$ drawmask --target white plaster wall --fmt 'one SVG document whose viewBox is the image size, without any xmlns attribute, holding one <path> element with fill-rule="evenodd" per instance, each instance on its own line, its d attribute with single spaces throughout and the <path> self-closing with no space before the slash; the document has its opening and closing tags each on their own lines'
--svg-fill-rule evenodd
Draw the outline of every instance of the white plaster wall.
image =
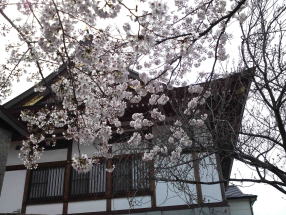
<svg viewBox="0 0 286 215">
<path fill-rule="evenodd" d="M 229 205 L 230 207 L 231 215 L 252 215 L 249 200 L 247 199 L 238 199 L 234 200 L 228 200 Z"/>
<path fill-rule="evenodd" d="M 200 180 L 203 182 L 212 182 L 219 181 L 219 177 L 217 167 L 215 155 L 211 155 L 201 160 L 200 161 L 200 171 L 199 169 L 200 175 Z M 217 202 L 221 202 L 222 200 L 221 188 L 219 183 L 211 185 L 201 184 L 203 200 L 206 203 Z"/>
<path fill-rule="evenodd" d="M 16 171 L 11 171 L 5 172 L 4 178 L 1 195 L 0 198 L 0 213 L 10 213 L 21 210 L 23 197 L 24 189 L 26 174 L 26 170 L 18 170 Z"/>
<path fill-rule="evenodd" d="M 175 183 L 159 181 L 156 185 L 156 202 L 157 206 L 169 206 L 176 205 L 197 204 L 197 196 L 196 185 L 191 184 Z M 174 170 L 178 175 L 181 179 L 194 180 L 194 173 L 192 165 L 185 165 L 183 164 L 173 169 L 173 166 L 170 171 Z M 168 140 L 169 134 L 168 126 L 159 126 L 152 129 L 152 131 L 155 137 L 157 136 L 163 142 Z M 156 167 L 160 165 L 165 166 L 169 166 L 170 160 L 160 160 L 158 164 L 155 164 Z M 191 154 L 186 154 L 180 158 L 184 161 L 188 161 L 192 160 Z M 164 179 L 164 170 L 159 174 L 162 174 Z M 167 174 L 166 178 L 169 177 L 168 174 Z"/>
<path fill-rule="evenodd" d="M 91 200 L 93 201 L 88 201 L 72 202 L 68 204 L 68 213 L 76 213 L 93 212 L 106 211 L 106 200 Z"/>
<path fill-rule="evenodd" d="M 57 150 L 52 150 L 44 151 L 42 155 L 40 161 L 39 159 L 39 163 L 47 162 L 58 161 L 66 160 L 67 158 L 67 149 L 55 149 Z"/>
<path fill-rule="evenodd" d="M 53 204 L 47 204 L 35 205 L 31 205 L 27 206 L 26 210 L 26 214 L 52 214 L 50 215 L 62 214 L 63 208 L 63 203 L 57 203 Z"/>
<path fill-rule="evenodd" d="M 132 148 L 130 145 L 126 145 L 129 143 L 124 142 L 126 143 L 113 143 L 112 146 L 112 151 L 114 155 L 130 154 L 134 154 L 138 153 L 143 152 L 137 148 L 139 147 L 137 147 L 133 149 Z"/>
<path fill-rule="evenodd" d="M 15 144 L 10 144 L 8 154 L 6 166 L 11 165 L 18 165 L 23 164 L 23 162 L 19 157 L 20 150 L 16 150 L 16 146 L 18 145 Z"/>
<path fill-rule="evenodd" d="M 95 146 L 91 145 L 87 145 L 81 144 L 79 145 L 80 149 L 80 152 L 88 155 L 89 156 L 93 156 L 96 151 L 96 150 Z M 77 155 L 78 155 L 78 144 L 74 143 L 73 142 L 72 149 L 72 156 Z"/>
<path fill-rule="evenodd" d="M 192 184 L 173 182 L 167 182 L 159 181 L 156 185 L 156 200 L 157 206 L 170 206 L 175 205 L 196 204 L 197 202 L 197 194 L 196 185 Z M 179 175 L 178 176 L 179 178 L 188 180 L 194 180 L 194 174 L 193 167 L 194 166 L 185 164 L 177 167 L 173 167 L 169 170 L 174 172 Z M 191 154 L 186 154 L 181 158 L 186 161 L 192 160 Z M 162 171 L 163 176 L 162 177 L 169 177 L 168 173 L 167 172 L 167 176 L 164 176 L 164 171 Z M 160 162 L 164 163 L 164 161 Z"/>
<path fill-rule="evenodd" d="M 140 197 L 120 198 L 112 199 L 112 204 L 111 202 L 112 208 L 112 210 L 122 210 L 129 209 L 146 208 L 150 208 L 151 206 L 151 196 L 142 196 Z"/>
<path fill-rule="evenodd" d="M 186 190 L 186 192 L 183 192 L 177 189 L 174 185 L 169 182 L 158 182 L 156 185 L 156 202 L 157 206 L 166 206 L 179 205 L 194 204 L 198 203 L 196 199 L 191 200 L 187 194 L 186 196 L 187 193 L 192 194 L 193 197 L 196 198 L 196 189 L 195 185 L 187 185 L 189 190 Z"/>
<path fill-rule="evenodd" d="M 67 156 L 67 149 L 59 149 L 55 150 L 52 150 L 44 151 L 42 155 L 40 160 L 37 162 L 40 163 L 46 162 L 59 161 L 66 160 Z M 13 165 L 22 165 L 23 163 L 23 162 L 19 157 L 20 150 L 16 150 L 16 144 L 10 144 L 9 152 L 8 155 L 7 162 L 6 166 Z"/>
</svg>

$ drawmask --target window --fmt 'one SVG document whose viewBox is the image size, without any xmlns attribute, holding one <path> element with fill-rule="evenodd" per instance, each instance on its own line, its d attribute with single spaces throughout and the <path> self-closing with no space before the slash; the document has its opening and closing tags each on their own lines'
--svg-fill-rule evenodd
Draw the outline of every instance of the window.
<svg viewBox="0 0 286 215">
<path fill-rule="evenodd" d="M 100 163 L 102 164 L 97 164 L 93 166 L 90 172 L 84 173 L 79 173 L 73 169 L 72 171 L 71 184 L 71 191 L 70 193 L 71 197 L 86 196 L 93 196 L 104 195 L 106 190 L 106 173 L 105 168 L 106 170 L 106 164 L 104 163 Z"/>
<path fill-rule="evenodd" d="M 104 198 L 108 195 L 112 194 L 114 197 L 119 196 L 125 196 L 126 194 L 139 195 L 143 193 L 145 194 L 150 192 L 149 167 L 149 163 L 143 162 L 141 156 L 136 156 L 118 156 L 111 160 L 94 165 L 90 171 L 86 173 L 79 173 L 73 169 L 72 169 L 69 182 L 69 199 L 81 199 L 83 198 L 88 199 L 96 197 Z M 65 169 L 64 165 L 59 167 L 40 167 L 39 169 L 31 171 L 30 187 L 28 197 L 28 203 L 35 203 L 45 201 L 58 201 L 63 199 L 64 185 Z M 116 167 L 111 175 L 108 175 L 106 170 L 107 162 L 112 162 Z M 111 180 L 107 179 L 111 176 Z M 66 165 L 70 165 L 68 162 Z"/>
<path fill-rule="evenodd" d="M 135 157 L 133 156 L 132 158 L 128 157 L 123 157 L 112 160 L 116 167 L 113 173 L 112 178 L 113 183 L 112 184 L 112 190 L 113 194 L 116 194 L 129 192 L 134 191 L 134 192 L 147 191 L 149 190 L 149 170 L 148 163 L 144 162 L 141 157 Z"/>
<path fill-rule="evenodd" d="M 32 171 L 31 177 L 30 190 L 28 198 L 29 201 L 40 200 L 52 200 L 61 199 L 63 195 L 63 193 L 64 177 L 65 167 L 54 167 L 50 168 L 42 168 Z"/>
</svg>

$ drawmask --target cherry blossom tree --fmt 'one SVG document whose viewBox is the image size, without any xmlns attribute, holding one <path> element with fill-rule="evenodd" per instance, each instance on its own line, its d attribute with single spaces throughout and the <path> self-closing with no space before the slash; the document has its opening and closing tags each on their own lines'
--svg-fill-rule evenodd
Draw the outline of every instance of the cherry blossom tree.
<svg viewBox="0 0 286 215">
<path fill-rule="evenodd" d="M 188 98 L 180 104 L 173 105 L 175 111 L 171 117 L 163 109 L 173 102 L 172 92 L 174 86 L 187 86 L 186 77 L 195 77 L 202 81 L 202 76 L 196 73 L 197 69 L 206 62 L 212 62 L 207 76 L 204 80 L 208 83 L 213 79 L 217 62 L 225 61 L 230 53 L 226 52 L 225 46 L 231 35 L 226 30 L 232 20 L 240 22 L 243 34 L 242 50 L 244 63 L 247 68 L 258 67 L 265 56 L 264 64 L 282 67 L 281 73 L 275 75 L 276 69 L 272 69 L 273 75 L 278 82 L 274 84 L 266 76 L 266 72 L 256 73 L 254 80 L 256 98 L 263 103 L 264 95 L 272 97 L 270 91 L 282 86 L 282 94 L 268 104 L 268 108 L 279 100 L 281 104 L 278 109 L 283 110 L 285 88 L 279 77 L 283 75 L 283 50 L 282 41 L 284 24 L 282 20 L 284 9 L 276 8 L 275 2 L 271 8 L 278 12 L 268 11 L 274 17 L 272 22 L 262 24 L 267 12 L 263 7 L 259 13 L 259 5 L 250 0 L 225 1 L 221 0 L 198 0 L 194 1 L 180 0 L 162 2 L 142 0 L 133 1 L 115 0 L 61 1 L 55 0 L 37 1 L 27 0 L 13 2 L 1 0 L 0 7 L 2 35 L 17 34 L 17 40 L 13 43 L 8 44 L 6 49 L 10 56 L 2 67 L 0 79 L 0 88 L 1 98 L 5 97 L 11 89 L 11 82 L 27 73 L 31 80 L 42 80 L 41 84 L 34 89 L 39 92 L 48 91 L 55 97 L 54 105 L 46 106 L 37 111 L 24 111 L 21 115 L 23 121 L 27 122 L 31 135 L 22 143 L 21 156 L 27 168 L 32 169 L 37 167 L 37 163 L 44 149 L 38 144 L 45 140 L 54 144 L 57 137 L 62 136 L 81 145 L 94 145 L 94 156 L 81 153 L 73 158 L 73 167 L 81 172 L 89 171 L 92 165 L 98 161 L 97 157 L 111 158 L 117 151 L 128 150 L 143 154 L 142 159 L 146 161 L 160 160 L 155 167 L 157 180 L 179 181 L 192 184 L 197 184 L 196 178 L 189 178 L 188 169 L 192 169 L 196 162 L 190 162 L 204 159 L 222 151 L 221 147 L 209 147 L 207 140 L 211 139 L 209 130 L 211 126 L 207 124 L 212 114 L 204 109 L 212 95 L 212 90 L 206 85 L 202 86 L 198 85 L 188 87 L 184 94 Z M 259 153 L 254 145 L 260 142 L 252 141 L 263 137 L 258 135 L 246 140 L 242 135 L 241 144 L 233 146 L 226 157 L 232 157 L 258 168 L 259 179 L 230 178 L 198 183 L 211 184 L 232 181 L 252 181 L 273 184 L 281 190 L 285 183 L 285 170 L 279 168 L 278 180 L 267 180 L 261 171 L 268 150 Z M 273 127 L 275 123 L 268 123 L 277 133 L 273 132 L 274 137 L 265 134 L 266 138 L 265 147 L 273 147 L 267 141 L 277 141 L 282 145 L 279 138 L 283 138 L 283 121 L 284 113 L 280 117 L 280 127 Z M 64 68 L 64 73 L 51 86 L 44 81 L 44 74 L 57 70 L 60 65 Z M 192 147 L 206 151 L 198 156 L 185 157 L 184 152 Z M 275 52 L 265 55 L 269 41 L 279 41 Z M 123 138 L 125 144 L 116 150 L 111 144 L 112 140 L 118 137 Z M 17 12 L 21 14 L 20 18 L 14 20 L 9 12 L 9 7 L 17 7 Z M 164 126 L 165 131 L 155 137 L 152 131 L 152 127 Z M 197 134 L 198 130 L 206 134 L 206 139 L 201 141 Z M 269 161 L 268 171 L 275 167 L 275 162 Z M 251 133 L 256 126 L 251 129 L 242 130 L 242 134 Z M 190 165 L 178 173 L 178 166 Z M 129 109 L 140 105 L 144 108 L 134 108 L 133 113 L 128 113 Z M 280 154 L 279 162 L 285 162 L 285 155 Z M 280 61 L 275 63 L 274 56 L 281 56 Z M 274 39 L 270 35 L 275 33 L 282 34 Z M 234 132 L 231 126 L 223 132 Z M 248 157 L 256 154 L 255 162 Z M 256 28 L 257 23 L 261 24 L 263 30 Z M 186 186 L 181 184 L 180 190 L 186 190 Z M 253 122 L 265 122 L 256 118 Z M 210 159 L 205 165 L 215 162 Z M 272 32 L 272 26 L 277 29 Z M 113 171 L 114 167 L 107 170 Z"/>
<path fill-rule="evenodd" d="M 182 85 L 185 76 L 209 58 L 213 59 L 212 75 L 217 61 L 224 61 L 227 57 L 224 46 L 229 36 L 226 32 L 227 26 L 231 19 L 239 19 L 239 14 L 246 6 L 246 0 L 237 1 L 228 3 L 224 1 L 201 1 L 191 2 L 187 1 L 161 2 L 136 1 L 131 5 L 124 1 L 118 0 L 94 1 L 25 1 L 16 2 L 17 9 L 21 14 L 21 18 L 13 20 L 6 11 L 10 7 L 15 4 L 8 1 L 1 1 L 1 7 L 0 14 L 6 22 L 2 25 L 3 33 L 16 32 L 19 40 L 7 46 L 10 57 L 3 68 L 5 72 L 1 78 L 3 96 L 8 93 L 10 80 L 19 77 L 24 73 L 34 64 L 38 70 L 30 75 L 31 79 L 36 78 L 43 79 L 44 70 L 53 70 L 64 64 L 67 73 L 59 80 L 51 86 L 43 84 L 36 89 L 40 91 L 49 90 L 56 95 L 57 105 L 43 109 L 36 113 L 22 112 L 22 120 L 29 122 L 30 129 L 38 128 L 37 133 L 31 134 L 30 138 L 24 142 L 22 149 L 22 157 L 26 166 L 30 168 L 35 167 L 42 150 L 37 144 L 48 137 L 55 137 L 55 132 L 58 128 L 67 127 L 63 135 L 66 139 L 72 139 L 79 144 L 92 144 L 97 138 L 101 144 L 97 155 L 109 157 L 110 146 L 109 141 L 114 133 L 123 133 L 121 118 L 129 104 L 139 103 L 145 96 L 150 95 L 149 102 L 151 106 L 149 113 L 134 113 L 129 125 L 136 130 L 151 127 L 155 121 L 163 121 L 167 118 L 158 107 L 166 104 L 169 100 L 169 96 L 164 93 L 165 85 L 169 88 L 175 85 Z M 209 95 L 208 91 L 200 90 L 203 95 L 190 101 L 184 113 L 189 115 L 198 103 L 204 103 L 204 97 Z M 152 134 L 148 132 L 145 136 L 135 131 L 129 142 L 138 144 L 142 141 L 152 139 Z M 83 167 L 81 161 L 90 166 L 92 159 L 83 159 L 85 154 L 78 158 L 74 158 L 74 166 L 79 170 Z M 138 71 L 140 80 L 132 79 L 129 74 L 133 70 Z M 198 120 L 191 120 L 193 124 L 201 124 L 205 116 Z M 143 158 L 152 159 L 152 153 L 146 153 Z M 177 148 L 172 152 L 179 154 L 181 148 Z M 114 26 L 112 22 L 119 23 Z"/>
</svg>

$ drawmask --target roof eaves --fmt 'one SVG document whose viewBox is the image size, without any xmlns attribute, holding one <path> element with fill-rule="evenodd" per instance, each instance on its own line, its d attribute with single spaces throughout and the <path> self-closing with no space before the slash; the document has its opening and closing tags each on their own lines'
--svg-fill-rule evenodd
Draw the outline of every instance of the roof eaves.
<svg viewBox="0 0 286 215">
<path fill-rule="evenodd" d="M 23 125 L 18 121 L 14 119 L 13 118 L 13 117 L 8 114 L 2 106 L 0 106 L 0 119 L 1 119 L 6 123 L 12 128 L 16 131 L 21 135 L 26 137 L 29 134 Z"/>
<path fill-rule="evenodd" d="M 7 109 L 14 107 L 12 106 L 14 106 L 18 103 L 22 101 L 26 98 L 30 96 L 35 93 L 34 89 L 36 85 L 34 85 L 34 86 L 30 88 L 26 91 L 9 101 L 2 106 Z M 66 66 L 65 65 L 61 65 L 58 70 L 54 72 L 53 72 L 41 81 L 39 82 L 40 84 L 45 83 L 49 84 L 61 73 L 65 70 Z"/>
</svg>

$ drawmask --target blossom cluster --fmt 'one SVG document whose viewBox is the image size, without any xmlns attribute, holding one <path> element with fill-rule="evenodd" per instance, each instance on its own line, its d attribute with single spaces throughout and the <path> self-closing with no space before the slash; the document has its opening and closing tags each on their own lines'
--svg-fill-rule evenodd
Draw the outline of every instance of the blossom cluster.
<svg viewBox="0 0 286 215">
<path fill-rule="evenodd" d="M 20 150 L 19 156 L 23 161 L 23 162 L 27 169 L 36 169 L 38 166 L 38 160 L 40 159 L 43 152 L 44 148 L 39 146 L 39 143 L 43 141 L 44 140 L 44 136 L 41 135 L 37 136 L 31 134 L 28 140 L 24 140 L 22 143 L 21 152 Z"/>
<path fill-rule="evenodd" d="M 60 64 L 64 65 L 66 72 L 53 83 L 51 87 L 44 86 L 44 82 L 34 90 L 41 94 L 51 90 L 55 97 L 55 106 L 44 107 L 38 111 L 25 111 L 21 113 L 22 120 L 27 122 L 31 131 L 36 131 L 45 137 L 51 137 L 56 130 L 63 129 L 62 135 L 80 145 L 87 145 L 94 144 L 97 139 L 99 143 L 97 155 L 108 158 L 112 157 L 110 141 L 114 133 L 124 133 L 124 125 L 123 121 L 126 109 L 143 104 L 150 107 L 148 111 L 132 113 L 132 120 L 128 123 L 135 133 L 128 142 L 137 146 L 145 140 L 151 141 L 154 137 L 152 133 L 144 134 L 140 130 L 149 129 L 159 123 L 163 123 L 167 119 L 163 107 L 171 101 L 170 95 L 166 92 L 166 88 L 182 84 L 182 78 L 195 67 L 199 67 L 208 58 L 216 56 L 218 60 L 226 60 L 225 45 L 230 35 L 225 31 L 226 23 L 223 18 L 229 14 L 228 6 L 240 7 L 240 2 L 232 1 L 227 4 L 226 0 L 207 1 L 203 0 L 197 1 L 175 0 L 172 8 L 165 2 L 146 1 L 138 0 L 132 4 L 128 1 L 107 0 L 99 1 L 88 0 L 84 1 L 29 0 L 18 3 L 18 10 L 25 16 L 35 17 L 22 24 L 21 19 L 15 22 L 15 26 L 22 26 L 16 29 L 20 32 L 19 44 L 24 43 L 28 51 L 24 54 L 17 44 L 8 48 L 11 55 L 6 65 L 18 65 L 18 59 L 24 59 L 21 65 L 29 69 L 32 63 L 38 66 L 39 73 L 29 74 L 32 79 L 39 78 L 43 70 L 51 70 Z M 196 95 L 189 101 L 184 113 L 190 118 L 188 123 L 192 125 L 201 125 L 205 117 L 197 112 L 198 107 L 204 104 L 210 93 L 198 86 L 189 88 L 189 93 Z M 173 129 L 170 141 L 179 142 L 179 146 L 190 144 L 186 132 L 182 129 Z M 83 164 L 89 169 L 91 161 L 83 155 L 73 160 L 75 169 L 84 169 Z M 23 147 L 24 160 L 32 165 L 40 153 L 33 159 L 29 158 L 28 150 L 40 151 L 35 145 L 40 142 L 34 141 L 30 150 L 28 146 Z M 171 149 L 174 159 L 180 155 L 180 148 Z M 158 148 L 152 148 L 149 158 L 158 153 Z M 115 26 L 111 23 L 125 17 L 124 21 Z M 110 24 L 104 25 L 99 25 L 103 20 Z M 19 69 L 20 73 L 26 73 L 25 69 Z M 140 75 L 134 76 L 134 70 Z M 163 146 L 160 151 L 167 151 Z M 9 7 L 3 2 L 4 7 Z"/>
<path fill-rule="evenodd" d="M 86 155 L 88 154 L 82 154 L 79 156 L 73 156 L 72 161 L 72 167 L 80 173 L 84 173 L 89 172 L 93 165 L 99 162 L 98 161 L 97 159 L 90 158 Z"/>
</svg>

